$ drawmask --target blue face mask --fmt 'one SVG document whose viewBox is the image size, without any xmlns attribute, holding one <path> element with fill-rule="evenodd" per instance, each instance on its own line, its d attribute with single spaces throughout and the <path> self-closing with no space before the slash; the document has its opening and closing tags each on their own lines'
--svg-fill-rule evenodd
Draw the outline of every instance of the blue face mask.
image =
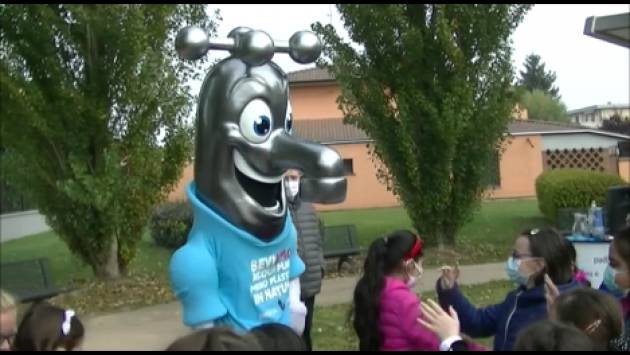
<svg viewBox="0 0 630 355">
<path fill-rule="evenodd" d="M 619 271 L 616 270 L 609 265 L 608 265 L 604 273 L 603 283 L 607 289 L 616 295 L 623 295 L 629 290 L 620 288 L 615 279 Z"/>
<path fill-rule="evenodd" d="M 529 278 L 522 275 L 519 270 L 521 262 L 521 259 L 516 259 L 510 256 L 506 264 L 506 271 L 509 279 L 519 285 L 523 285 L 523 286 L 527 285 Z"/>
</svg>

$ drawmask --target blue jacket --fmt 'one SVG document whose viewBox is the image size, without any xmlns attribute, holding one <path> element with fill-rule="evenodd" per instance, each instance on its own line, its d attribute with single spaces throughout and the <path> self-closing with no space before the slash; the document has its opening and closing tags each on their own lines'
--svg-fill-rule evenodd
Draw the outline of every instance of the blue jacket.
<svg viewBox="0 0 630 355">
<path fill-rule="evenodd" d="M 446 309 L 451 304 L 458 314 L 462 332 L 472 337 L 483 337 L 494 336 L 494 351 L 511 351 L 518 332 L 533 322 L 546 318 L 547 312 L 545 295 L 543 285 L 527 290 L 522 286 L 510 292 L 502 303 L 481 308 L 477 308 L 471 304 L 456 286 L 449 290 L 442 290 L 438 279 L 437 288 L 439 301 L 442 307 Z M 557 286 L 561 292 L 583 286 L 572 279 L 570 283 Z"/>
<path fill-rule="evenodd" d="M 622 292 L 618 291 L 614 291 L 607 288 L 603 282 L 602 283 L 599 288 L 599 290 L 609 294 L 614 297 L 618 299 L 622 299 L 624 296 L 624 294 Z"/>
</svg>

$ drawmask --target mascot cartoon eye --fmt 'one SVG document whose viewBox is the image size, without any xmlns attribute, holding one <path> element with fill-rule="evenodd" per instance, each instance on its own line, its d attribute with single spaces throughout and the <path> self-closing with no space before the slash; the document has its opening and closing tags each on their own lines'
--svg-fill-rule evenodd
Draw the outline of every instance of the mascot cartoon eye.
<svg viewBox="0 0 630 355">
<path fill-rule="evenodd" d="M 242 111 L 240 119 L 240 129 L 243 136 L 248 140 L 254 143 L 263 143 L 268 137 L 272 130 L 272 124 L 270 108 L 268 106 L 262 99 L 255 99 L 248 103 Z"/>
<path fill-rule="evenodd" d="M 254 125 L 254 129 L 255 133 L 259 136 L 264 136 L 269 132 L 270 126 L 270 119 L 269 117 L 265 115 L 261 115 L 255 121 Z"/>
</svg>

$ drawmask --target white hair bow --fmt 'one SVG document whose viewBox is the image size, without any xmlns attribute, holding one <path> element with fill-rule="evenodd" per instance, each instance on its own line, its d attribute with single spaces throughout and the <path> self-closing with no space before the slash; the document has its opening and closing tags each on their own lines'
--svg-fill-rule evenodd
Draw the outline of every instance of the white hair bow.
<svg viewBox="0 0 630 355">
<path fill-rule="evenodd" d="M 62 329 L 63 335 L 67 336 L 69 334 L 71 327 L 71 320 L 74 315 L 75 317 L 75 312 L 72 310 L 65 310 L 64 320 L 62 324 Z"/>
</svg>

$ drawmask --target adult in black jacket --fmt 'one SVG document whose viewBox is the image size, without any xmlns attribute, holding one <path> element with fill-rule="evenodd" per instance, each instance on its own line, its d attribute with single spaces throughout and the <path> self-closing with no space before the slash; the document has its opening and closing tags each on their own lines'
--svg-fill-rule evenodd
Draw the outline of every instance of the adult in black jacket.
<svg viewBox="0 0 630 355">
<path fill-rule="evenodd" d="M 301 296 L 302 301 L 306 305 L 307 311 L 303 336 L 304 341 L 309 351 L 312 350 L 311 338 L 310 334 L 313 316 L 315 297 L 321 290 L 324 264 L 322 242 L 322 232 L 320 229 L 319 220 L 312 204 L 300 200 L 299 195 L 299 177 L 296 175 L 288 175 L 287 180 L 285 181 L 287 201 L 287 206 L 294 224 L 297 230 L 298 240 L 298 253 L 305 265 L 305 272 L 300 276 Z"/>
</svg>

